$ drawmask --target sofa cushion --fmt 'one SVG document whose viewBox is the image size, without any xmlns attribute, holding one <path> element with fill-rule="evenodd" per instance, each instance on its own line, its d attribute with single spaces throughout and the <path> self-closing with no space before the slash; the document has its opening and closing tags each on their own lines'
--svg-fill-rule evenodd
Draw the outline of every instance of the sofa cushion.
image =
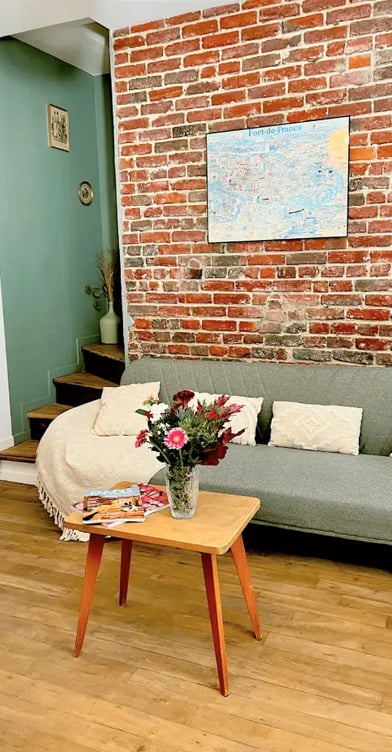
<svg viewBox="0 0 392 752">
<path fill-rule="evenodd" d="M 235 443 L 243 445 L 256 446 L 256 432 L 258 415 L 261 409 L 263 401 L 263 397 L 251 397 L 237 396 L 231 395 L 227 404 L 231 405 L 236 404 L 243 406 L 242 410 L 238 413 L 233 414 L 230 419 L 230 426 L 233 433 L 245 429 L 242 434 L 232 439 L 231 443 Z M 196 392 L 191 404 L 196 405 L 197 401 L 209 403 L 214 401 L 219 395 L 206 392 Z"/>
<path fill-rule="evenodd" d="M 271 436 L 269 445 L 330 452 L 359 455 L 359 442 L 362 413 L 362 408 L 329 405 L 331 406 L 306 404 L 295 402 L 274 401 L 273 406 L 273 417 L 271 425 Z"/>
<path fill-rule="evenodd" d="M 143 402 L 151 397 L 157 400 L 159 393 L 160 381 L 156 382 L 137 383 L 124 386 L 112 387 L 104 387 L 102 393 L 98 412 L 92 428 L 93 433 L 100 436 L 137 435 L 142 429 L 147 428 L 147 417 L 137 414 L 136 410 L 143 407 Z"/>
<path fill-rule="evenodd" d="M 391 544 L 390 522 L 392 514 L 391 483 L 391 458 L 383 456 L 360 455 L 356 456 L 267 446 L 259 444 L 255 447 L 230 445 L 225 459 L 216 467 L 200 466 L 200 488 L 205 490 L 255 496 L 261 499 L 261 507 L 253 521 L 266 525 L 367 541 Z M 151 483 L 164 483 L 164 473 L 160 471 L 152 478 Z M 263 535 L 269 536 L 266 528 Z"/>
</svg>

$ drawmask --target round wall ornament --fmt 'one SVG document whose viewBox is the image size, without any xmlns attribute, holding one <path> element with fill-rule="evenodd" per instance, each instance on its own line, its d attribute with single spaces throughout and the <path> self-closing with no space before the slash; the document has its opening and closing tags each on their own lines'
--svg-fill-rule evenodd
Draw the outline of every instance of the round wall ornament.
<svg viewBox="0 0 392 752">
<path fill-rule="evenodd" d="M 80 201 L 83 205 L 87 206 L 91 204 L 93 200 L 94 192 L 93 194 L 93 189 L 91 185 L 88 181 L 82 181 L 78 187 L 77 194 Z"/>
</svg>

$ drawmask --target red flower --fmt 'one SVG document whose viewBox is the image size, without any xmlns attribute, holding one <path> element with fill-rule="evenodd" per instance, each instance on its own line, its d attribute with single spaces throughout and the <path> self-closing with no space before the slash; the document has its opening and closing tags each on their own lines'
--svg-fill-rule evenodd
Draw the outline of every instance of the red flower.
<svg viewBox="0 0 392 752">
<path fill-rule="evenodd" d="M 220 395 L 215 399 L 214 404 L 218 406 L 224 406 L 230 398 L 229 395 Z"/>
<path fill-rule="evenodd" d="M 177 392 L 173 397 L 173 402 L 177 403 L 177 404 L 182 406 L 185 407 L 187 406 L 194 396 L 194 392 L 190 390 L 184 390 Z"/>
<path fill-rule="evenodd" d="M 146 442 L 148 431 L 147 429 L 142 429 L 137 436 L 135 442 L 135 447 L 137 448 L 139 447 Z"/>
<path fill-rule="evenodd" d="M 231 404 L 233 405 L 228 405 L 227 408 L 228 409 L 230 414 L 232 414 L 237 413 L 241 411 L 243 407 L 243 405 L 237 404 Z"/>
<path fill-rule="evenodd" d="M 245 429 L 246 428 L 244 428 L 239 431 L 235 433 L 234 434 L 229 426 L 228 428 L 224 430 L 220 437 L 220 439 L 224 445 L 228 444 L 233 438 L 238 436 L 244 433 Z"/>
<path fill-rule="evenodd" d="M 212 407 L 206 414 L 206 416 L 205 416 L 207 420 L 215 420 L 220 418 L 219 413 Z"/>
<path fill-rule="evenodd" d="M 227 452 L 228 447 L 223 445 L 219 443 L 214 448 L 203 451 L 203 459 L 201 464 L 206 465 L 218 465 L 220 461 L 224 458 Z"/>
</svg>

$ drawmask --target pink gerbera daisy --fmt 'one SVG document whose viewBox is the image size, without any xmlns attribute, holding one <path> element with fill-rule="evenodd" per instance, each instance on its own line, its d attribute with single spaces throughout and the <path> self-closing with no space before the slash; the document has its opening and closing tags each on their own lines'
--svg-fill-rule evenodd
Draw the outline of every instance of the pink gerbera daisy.
<svg viewBox="0 0 392 752">
<path fill-rule="evenodd" d="M 188 441 L 188 437 L 186 433 L 182 428 L 178 427 L 179 428 L 172 428 L 168 433 L 164 440 L 165 445 L 170 449 L 181 449 Z"/>
</svg>

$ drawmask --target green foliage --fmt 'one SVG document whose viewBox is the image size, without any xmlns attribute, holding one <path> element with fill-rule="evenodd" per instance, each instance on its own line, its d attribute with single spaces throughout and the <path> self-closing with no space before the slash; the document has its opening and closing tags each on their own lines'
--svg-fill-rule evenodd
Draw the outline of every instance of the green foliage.
<svg viewBox="0 0 392 752">
<path fill-rule="evenodd" d="M 94 287 L 87 283 L 84 288 L 84 292 L 89 295 L 93 298 L 93 306 L 95 310 L 100 311 L 102 308 L 102 302 L 106 295 L 105 290 L 103 285 L 100 287 L 96 286 Z"/>
</svg>

